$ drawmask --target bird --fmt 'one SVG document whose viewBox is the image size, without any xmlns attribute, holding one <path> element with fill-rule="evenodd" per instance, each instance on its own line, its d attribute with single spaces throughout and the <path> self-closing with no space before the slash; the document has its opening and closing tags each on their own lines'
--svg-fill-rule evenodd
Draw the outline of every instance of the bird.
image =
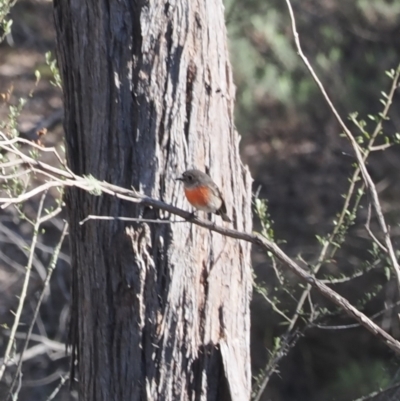
<svg viewBox="0 0 400 401">
<path fill-rule="evenodd" d="M 191 169 L 184 172 L 181 177 L 177 178 L 176 180 L 182 181 L 184 185 L 184 192 L 189 203 L 197 209 L 209 213 L 214 213 L 221 216 L 224 222 L 231 222 L 231 219 L 228 217 L 225 202 L 221 193 L 218 187 L 209 175 L 197 169 Z"/>
</svg>

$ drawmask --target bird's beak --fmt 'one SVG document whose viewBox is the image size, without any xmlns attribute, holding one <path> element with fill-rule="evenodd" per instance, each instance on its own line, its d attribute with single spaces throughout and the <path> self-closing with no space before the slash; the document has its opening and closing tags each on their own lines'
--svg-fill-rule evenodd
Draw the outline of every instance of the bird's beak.
<svg viewBox="0 0 400 401">
<path fill-rule="evenodd" d="M 183 177 L 179 177 L 174 180 L 178 181 L 183 181 Z"/>
</svg>

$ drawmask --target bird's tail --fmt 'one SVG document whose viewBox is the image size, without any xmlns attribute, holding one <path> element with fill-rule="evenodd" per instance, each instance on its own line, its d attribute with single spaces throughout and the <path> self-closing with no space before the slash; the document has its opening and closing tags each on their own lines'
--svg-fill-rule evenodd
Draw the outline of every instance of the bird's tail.
<svg viewBox="0 0 400 401">
<path fill-rule="evenodd" d="M 228 222 L 232 222 L 232 221 L 228 216 L 226 213 L 222 212 L 219 213 L 221 217 L 224 220 L 222 221 Z"/>
<path fill-rule="evenodd" d="M 220 215 L 223 220 L 223 221 L 228 222 L 232 222 L 232 221 L 227 214 L 226 211 L 225 205 L 223 203 L 223 207 L 222 207 L 215 213 L 218 215 Z"/>
<path fill-rule="evenodd" d="M 232 222 L 230 218 L 228 217 L 225 203 L 221 196 L 222 203 L 221 206 L 217 212 L 215 213 L 218 215 L 220 215 L 223 220 L 223 221 L 228 222 Z"/>
</svg>

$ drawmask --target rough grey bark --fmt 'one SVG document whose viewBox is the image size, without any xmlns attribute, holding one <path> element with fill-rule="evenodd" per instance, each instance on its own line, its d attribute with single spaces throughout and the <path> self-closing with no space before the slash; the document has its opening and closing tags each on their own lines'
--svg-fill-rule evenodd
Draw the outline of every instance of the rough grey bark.
<svg viewBox="0 0 400 401">
<path fill-rule="evenodd" d="M 66 147 L 68 164 L 76 174 L 89 175 L 125 187 L 133 186 L 139 191 L 183 208 L 189 208 L 180 184 L 173 179 L 190 166 L 210 173 L 223 192 L 233 226 L 241 230 L 251 231 L 250 194 L 250 176 L 239 160 L 238 137 L 233 124 L 234 88 L 228 56 L 222 0 L 137 1 L 131 0 L 54 0 L 54 7 L 59 59 L 64 87 Z M 104 196 L 94 196 L 73 188 L 66 195 L 70 224 L 70 236 L 73 271 L 71 341 L 77 353 L 80 397 L 81 401 L 170 400 L 247 401 L 250 395 L 249 304 L 251 293 L 251 276 L 248 244 L 224 237 L 187 223 L 156 224 L 92 221 L 80 227 L 79 222 L 89 214 L 175 219 L 156 210 L 135 208 L 119 200 Z M 221 218 L 213 216 L 220 225 Z"/>
</svg>

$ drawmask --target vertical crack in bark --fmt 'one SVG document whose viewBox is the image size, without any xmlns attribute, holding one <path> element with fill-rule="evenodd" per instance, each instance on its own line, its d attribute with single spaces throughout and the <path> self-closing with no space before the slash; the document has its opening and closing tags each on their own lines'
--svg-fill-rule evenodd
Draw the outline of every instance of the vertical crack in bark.
<svg viewBox="0 0 400 401">
<path fill-rule="evenodd" d="M 193 93 L 194 87 L 194 83 L 196 79 L 197 72 L 197 68 L 193 61 L 194 60 L 190 60 L 187 68 L 186 81 L 186 92 L 185 90 L 186 98 L 186 116 L 184 126 L 184 134 L 187 142 L 189 141 L 190 127 L 192 109 Z"/>
<path fill-rule="evenodd" d="M 206 313 L 207 309 L 206 307 L 209 287 L 208 282 L 208 274 L 205 262 L 203 263 L 202 270 L 200 278 L 200 287 L 204 291 L 198 295 L 199 299 L 198 305 L 199 321 L 199 336 L 202 342 L 203 340 L 204 342 L 206 327 L 205 329 L 206 321 Z"/>
<path fill-rule="evenodd" d="M 206 70 L 205 78 L 204 83 L 206 92 L 208 96 L 210 96 L 212 92 L 212 76 L 209 65 L 207 65 Z"/>
</svg>

